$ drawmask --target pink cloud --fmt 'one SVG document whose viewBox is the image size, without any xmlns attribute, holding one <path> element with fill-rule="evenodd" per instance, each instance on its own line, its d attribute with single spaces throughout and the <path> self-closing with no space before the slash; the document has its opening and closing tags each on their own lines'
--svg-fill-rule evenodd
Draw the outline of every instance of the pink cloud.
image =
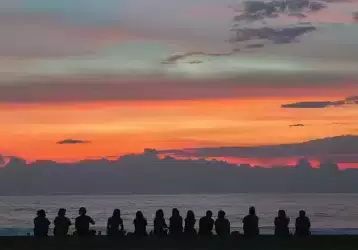
<svg viewBox="0 0 358 250">
<path fill-rule="evenodd" d="M 86 25 L 74 25 L 61 23 L 61 17 L 52 14 L 38 13 L 34 14 L 24 14 L 4 15 L 0 16 L 0 28 L 1 32 L 0 45 L 0 56 L 31 57 L 51 57 L 78 56 L 93 53 L 102 46 L 112 43 L 116 43 L 131 40 L 140 39 L 117 26 L 105 27 L 94 27 Z"/>
<path fill-rule="evenodd" d="M 185 17 L 185 18 L 196 19 L 206 19 L 210 20 L 217 19 L 224 20 L 230 20 L 234 14 L 234 12 L 229 7 L 224 5 L 225 4 L 197 4 L 195 5 L 191 4 L 191 5 L 183 9 L 183 11 L 179 13 Z"/>
</svg>

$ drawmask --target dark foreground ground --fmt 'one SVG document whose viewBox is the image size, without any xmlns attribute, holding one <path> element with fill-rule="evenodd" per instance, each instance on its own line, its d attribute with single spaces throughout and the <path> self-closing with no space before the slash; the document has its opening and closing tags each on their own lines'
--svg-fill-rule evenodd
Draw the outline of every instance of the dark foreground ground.
<svg viewBox="0 0 358 250">
<path fill-rule="evenodd" d="M 114 240 L 110 239 L 105 236 L 98 236 L 91 239 L 81 240 L 75 237 L 68 237 L 61 240 L 51 237 L 44 239 L 36 239 L 32 237 L 0 237 L 0 250 L 15 249 L 27 249 L 31 250 L 44 249 L 48 250 L 57 249 L 75 250 L 76 249 L 96 250 L 115 249 L 177 249 L 247 249 L 262 250 L 266 249 L 270 250 L 291 249 L 331 249 L 340 250 L 351 249 L 358 250 L 358 235 L 356 236 L 314 236 L 304 239 L 291 238 L 285 239 L 278 239 L 273 236 L 261 236 L 251 239 L 247 239 L 240 236 L 223 239 L 216 237 L 208 239 L 197 238 L 195 239 L 188 239 L 184 238 L 178 239 L 165 238 L 161 239 L 150 237 L 143 239 L 132 238 L 128 237 Z"/>
</svg>

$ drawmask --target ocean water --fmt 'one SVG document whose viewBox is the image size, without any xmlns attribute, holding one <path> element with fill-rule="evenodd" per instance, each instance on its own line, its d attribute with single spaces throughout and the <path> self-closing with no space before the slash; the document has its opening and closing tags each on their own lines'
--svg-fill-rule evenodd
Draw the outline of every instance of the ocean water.
<svg viewBox="0 0 358 250">
<path fill-rule="evenodd" d="M 148 231 L 151 230 L 155 211 L 161 207 L 164 211 L 168 219 L 172 208 L 177 207 L 184 218 L 188 209 L 194 210 L 197 219 L 205 214 L 206 210 L 210 209 L 216 214 L 219 209 L 225 210 L 234 230 L 242 230 L 242 219 L 247 213 L 249 206 L 255 206 L 260 220 L 261 234 L 273 234 L 273 221 L 278 209 L 285 209 L 291 220 L 291 227 L 295 226 L 294 221 L 300 209 L 305 209 L 312 222 L 313 234 L 358 234 L 358 194 L 229 194 L 216 195 L 207 194 L 198 195 L 123 195 L 79 196 L 75 195 L 57 196 L 12 196 L 0 197 L 0 235 L 25 235 L 32 232 L 33 220 L 37 210 L 44 208 L 47 212 L 47 216 L 52 222 L 57 213 L 58 208 L 63 207 L 67 209 L 68 217 L 73 221 L 77 215 L 78 207 L 86 206 L 89 215 L 96 220 L 96 229 L 104 233 L 107 220 L 114 208 L 121 208 L 125 228 L 128 232 L 133 230 L 133 219 L 137 210 L 142 210 L 148 221 Z"/>
</svg>

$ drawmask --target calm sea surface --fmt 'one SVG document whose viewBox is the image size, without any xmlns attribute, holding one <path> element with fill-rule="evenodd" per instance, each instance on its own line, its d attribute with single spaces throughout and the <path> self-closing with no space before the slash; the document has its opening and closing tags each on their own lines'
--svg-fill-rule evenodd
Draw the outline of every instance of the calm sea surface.
<svg viewBox="0 0 358 250">
<path fill-rule="evenodd" d="M 168 218 L 173 207 L 179 208 L 183 217 L 189 209 L 194 210 L 197 219 L 205 214 L 206 209 L 210 209 L 216 214 L 218 210 L 223 209 L 226 213 L 234 230 L 241 230 L 242 219 L 246 214 L 249 206 L 255 205 L 260 219 L 261 233 L 272 234 L 273 230 L 272 225 L 278 209 L 285 209 L 291 219 L 291 228 L 299 209 L 305 209 L 311 219 L 314 234 L 358 234 L 358 195 L 352 194 L 225 194 L 223 195 L 117 195 L 83 196 L 15 196 L 0 197 L 0 235 L 25 235 L 32 232 L 32 225 L 33 219 L 38 209 L 45 209 L 51 222 L 56 215 L 58 208 L 63 207 L 67 209 L 68 216 L 73 220 L 77 215 L 78 207 L 86 206 L 89 215 L 95 219 L 97 229 L 104 231 L 108 217 L 112 214 L 113 209 L 117 208 L 121 209 L 125 227 L 127 231 L 133 230 L 132 221 L 137 210 L 142 210 L 149 223 L 148 232 L 151 228 L 154 214 L 157 209 L 162 208 Z"/>
</svg>

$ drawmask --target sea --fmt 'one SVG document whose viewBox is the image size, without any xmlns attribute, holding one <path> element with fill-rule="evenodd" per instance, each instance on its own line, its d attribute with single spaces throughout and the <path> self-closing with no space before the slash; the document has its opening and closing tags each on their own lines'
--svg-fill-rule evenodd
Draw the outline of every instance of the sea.
<svg viewBox="0 0 358 250">
<path fill-rule="evenodd" d="M 43 209 L 47 212 L 47 216 L 52 223 L 59 208 L 66 208 L 68 216 L 73 222 L 77 215 L 79 207 L 83 206 L 87 208 L 89 214 L 96 222 L 94 228 L 104 234 L 107 220 L 112 214 L 113 209 L 117 208 L 121 210 L 124 226 L 127 231 L 133 231 L 133 221 L 136 211 L 141 210 L 144 214 L 148 221 L 148 231 L 152 229 L 155 211 L 160 208 L 164 210 L 166 218 L 170 217 L 172 208 L 178 208 L 184 218 L 188 210 L 194 210 L 197 220 L 205 214 L 206 210 L 212 210 L 215 216 L 219 210 L 224 210 L 231 223 L 232 229 L 242 231 L 242 219 L 247 214 L 249 206 L 255 206 L 260 220 L 261 234 L 273 234 L 273 221 L 279 209 L 285 209 L 291 220 L 290 225 L 293 232 L 294 222 L 299 210 L 304 209 L 311 220 L 313 234 L 358 234 L 358 194 L 256 194 L 249 193 L 245 194 L 192 194 L 170 195 L 63 195 L 41 196 L 0 196 L 0 236 L 32 235 L 33 221 L 37 210 Z"/>
</svg>

